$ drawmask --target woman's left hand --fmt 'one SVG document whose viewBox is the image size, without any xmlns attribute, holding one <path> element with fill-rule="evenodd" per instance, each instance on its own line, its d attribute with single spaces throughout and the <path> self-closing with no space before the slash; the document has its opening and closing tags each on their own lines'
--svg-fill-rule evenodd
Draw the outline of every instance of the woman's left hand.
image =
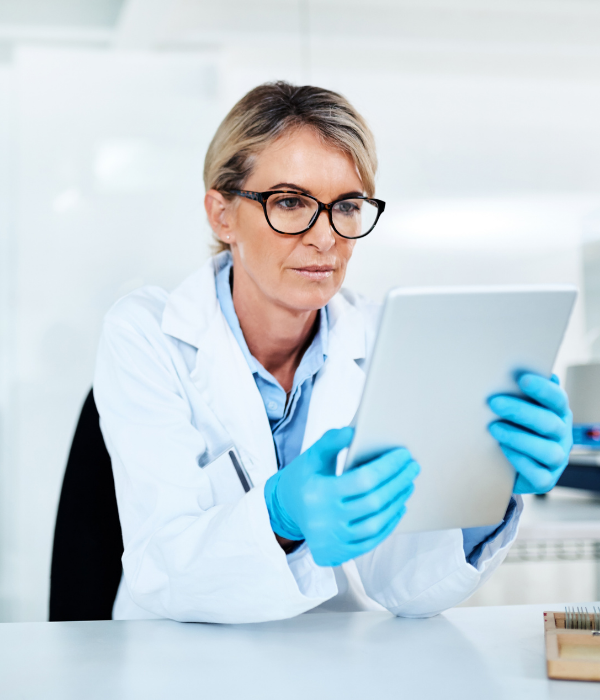
<svg viewBox="0 0 600 700">
<path fill-rule="evenodd" d="M 489 407 L 502 419 L 489 425 L 489 431 L 499 443 L 502 450 L 518 473 L 513 492 L 520 494 L 528 493 L 545 494 L 554 487 L 567 465 L 573 443 L 572 430 L 572 416 L 567 395 L 559 385 L 558 377 L 554 374 L 550 380 L 535 374 L 529 373 L 521 376 L 518 381 L 521 391 L 536 403 L 529 402 L 525 399 L 506 395 L 497 395 L 489 400 Z"/>
</svg>

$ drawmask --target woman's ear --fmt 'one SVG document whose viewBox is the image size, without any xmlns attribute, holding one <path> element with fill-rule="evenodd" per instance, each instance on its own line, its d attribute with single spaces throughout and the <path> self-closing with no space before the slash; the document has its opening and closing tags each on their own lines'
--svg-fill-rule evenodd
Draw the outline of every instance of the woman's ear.
<svg viewBox="0 0 600 700">
<path fill-rule="evenodd" d="M 234 241 L 234 234 L 232 228 L 230 204 L 221 193 L 214 189 L 210 189 L 205 195 L 204 204 L 210 226 L 219 239 L 225 243 L 230 244 Z"/>
</svg>

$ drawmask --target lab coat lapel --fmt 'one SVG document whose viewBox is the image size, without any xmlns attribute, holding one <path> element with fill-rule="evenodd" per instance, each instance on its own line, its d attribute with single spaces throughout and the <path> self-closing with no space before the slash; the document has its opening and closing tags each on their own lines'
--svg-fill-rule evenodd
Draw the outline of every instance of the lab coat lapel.
<svg viewBox="0 0 600 700">
<path fill-rule="evenodd" d="M 191 378 L 201 392 L 203 398 L 222 424 L 240 453 L 245 466 L 255 487 L 277 471 L 276 459 L 271 430 L 262 398 L 246 360 L 223 315 L 219 312 L 206 332 L 198 349 L 197 364 Z"/>
<path fill-rule="evenodd" d="M 356 360 L 365 359 L 366 349 L 364 317 L 360 311 L 339 293 L 328 305 L 329 323 L 330 327 L 328 357 L 323 367 L 316 377 L 310 404 L 302 450 L 307 449 L 329 429 L 345 427 L 351 423 L 358 408 L 365 380 L 365 372 L 358 365 Z"/>
<path fill-rule="evenodd" d="M 163 319 L 162 327 L 164 331 L 193 345 L 198 349 L 195 368 L 190 377 L 206 403 L 239 451 L 245 466 L 255 486 L 263 482 L 277 470 L 276 459 L 270 426 L 261 396 L 249 367 L 220 309 L 215 288 L 215 274 L 223 260 L 222 256 L 217 256 L 207 262 L 203 268 L 185 281 L 169 298 Z"/>
</svg>

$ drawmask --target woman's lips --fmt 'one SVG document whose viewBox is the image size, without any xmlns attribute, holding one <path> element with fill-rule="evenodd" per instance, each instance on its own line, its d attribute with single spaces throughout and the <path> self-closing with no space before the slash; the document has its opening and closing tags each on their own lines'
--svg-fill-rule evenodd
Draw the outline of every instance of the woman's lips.
<svg viewBox="0 0 600 700">
<path fill-rule="evenodd" d="M 334 268 L 326 266 L 305 266 L 307 267 L 296 268 L 292 268 L 293 271 L 306 278 L 315 281 L 319 281 L 328 278 L 333 274 Z"/>
</svg>

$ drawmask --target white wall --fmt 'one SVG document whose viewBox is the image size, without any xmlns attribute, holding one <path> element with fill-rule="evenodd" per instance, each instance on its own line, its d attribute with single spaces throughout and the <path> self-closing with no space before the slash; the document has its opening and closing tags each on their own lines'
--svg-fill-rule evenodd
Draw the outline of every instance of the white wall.
<svg viewBox="0 0 600 700">
<path fill-rule="evenodd" d="M 15 547 L 14 532 L 14 509 L 11 503 L 14 492 L 14 483 L 18 464 L 12 455 L 14 427 L 11 390 L 14 383 L 12 350 L 13 344 L 11 340 L 14 326 L 13 282 L 14 242 L 15 238 L 12 217 L 14 201 L 14 191 L 11 175 L 14 171 L 13 166 L 11 142 L 12 108 L 14 103 L 13 82 L 13 71 L 0 63 L 0 620 L 10 614 L 8 601 L 12 592 L 6 577 L 2 575 L 9 567 L 8 560 Z"/>
<path fill-rule="evenodd" d="M 476 45 L 467 51 L 434 36 L 429 43 L 394 42 L 391 28 L 380 42 L 365 36 L 327 37 L 321 28 L 310 33 L 309 61 L 302 36 L 243 32 L 239 27 L 235 35 L 217 34 L 209 48 L 183 51 L 21 47 L 0 70 L 0 368 L 1 491 L 0 572 L 1 619 L 40 620 L 47 615 L 48 576 L 55 512 L 64 466 L 80 405 L 90 385 L 101 317 L 117 297 L 147 282 L 171 288 L 206 257 L 208 234 L 202 210 L 202 161 L 209 138 L 227 109 L 247 90 L 266 79 L 308 80 L 344 92 L 364 113 L 377 135 L 381 164 L 377 193 L 389 204 L 376 233 L 359 244 L 347 280 L 356 288 L 377 297 L 396 284 L 462 284 L 488 282 L 580 282 L 582 220 L 600 207 L 600 77 L 571 51 L 561 64 L 549 48 L 547 60 L 534 51 Z M 581 304 L 569 332 L 559 366 L 587 356 Z"/>
<path fill-rule="evenodd" d="M 13 431 L 2 436 L 7 450 L 4 542 L 2 576 L 5 616 L 10 619 L 43 619 L 46 614 L 49 562 L 56 506 L 69 444 L 81 403 L 90 386 L 102 315 L 118 297 L 147 282 L 171 287 L 205 260 L 207 232 L 202 214 L 202 163 L 205 149 L 217 123 L 216 104 L 217 63 L 214 54 L 158 56 L 89 50 L 21 49 L 14 58 L 13 77 L 18 87 L 13 106 L 16 117 L 12 139 L 16 154 L 9 185 L 14 205 L 9 256 L 12 301 L 7 322 L 12 324 L 3 352 L 9 356 L 10 393 L 2 414 L 9 417 Z"/>
</svg>

